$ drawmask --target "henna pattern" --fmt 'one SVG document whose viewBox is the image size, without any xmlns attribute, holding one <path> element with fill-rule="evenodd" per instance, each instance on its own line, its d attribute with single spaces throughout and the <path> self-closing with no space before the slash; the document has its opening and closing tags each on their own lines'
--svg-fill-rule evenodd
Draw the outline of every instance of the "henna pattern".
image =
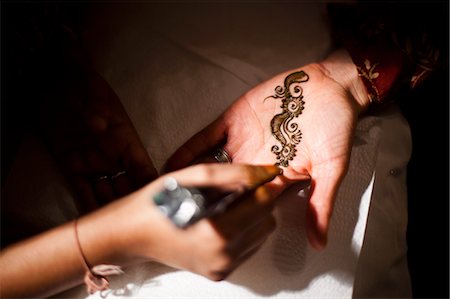
<svg viewBox="0 0 450 299">
<path fill-rule="evenodd" d="M 271 128 L 272 134 L 281 144 L 281 146 L 277 145 L 272 146 L 271 150 L 276 156 L 277 160 L 276 165 L 287 167 L 289 163 L 296 155 L 296 145 L 300 143 L 302 135 L 302 133 L 296 122 L 291 122 L 300 115 L 304 109 L 303 90 L 300 86 L 300 83 L 308 81 L 309 77 L 304 71 L 298 71 L 287 76 L 284 81 L 284 87 L 278 85 L 275 89 L 275 95 L 269 96 L 265 100 L 269 98 L 278 99 L 282 99 L 282 104 L 280 107 L 283 109 L 281 113 L 274 116 L 271 121 Z"/>
</svg>

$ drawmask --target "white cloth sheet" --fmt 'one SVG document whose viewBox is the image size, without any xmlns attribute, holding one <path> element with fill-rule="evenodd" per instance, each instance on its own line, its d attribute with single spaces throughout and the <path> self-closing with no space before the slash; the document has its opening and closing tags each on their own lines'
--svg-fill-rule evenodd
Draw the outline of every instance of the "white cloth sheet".
<svg viewBox="0 0 450 299">
<path fill-rule="evenodd" d="M 254 85 L 280 72 L 322 59 L 328 52 L 331 44 L 322 3 L 263 3 L 257 6 L 243 3 L 147 4 L 128 5 L 117 3 L 103 7 L 92 15 L 91 26 L 83 38 L 96 66 L 117 92 L 155 165 L 160 168 L 171 153 L 192 135 L 215 119 L 238 97 Z M 112 278 L 112 290 L 102 294 L 111 297 L 156 298 L 214 298 L 218 297 L 239 298 L 261 297 L 280 298 L 396 296 L 410 296 L 410 291 L 406 260 L 406 206 L 405 169 L 411 150 L 409 127 L 396 109 L 383 114 L 365 117 L 359 122 L 348 173 L 340 189 L 333 216 L 327 249 L 319 253 L 308 246 L 304 229 L 306 194 L 296 185 L 285 193 L 275 212 L 279 226 L 260 251 L 237 270 L 226 281 L 213 282 L 194 274 L 177 270 L 155 263 L 148 263 L 128 268 L 124 275 Z M 29 201 L 8 212 L 18 215 L 30 225 L 49 227 L 73 218 L 76 214 L 72 199 L 46 151 L 36 139 L 30 138 L 24 144 L 7 182 L 8 198 L 21 197 Z M 82 286 L 56 296 L 68 298 L 83 298 L 87 296 Z M 57 204 L 55 198 L 63 198 L 65 205 Z M 98 293 L 89 297 L 101 297 Z"/>
</svg>

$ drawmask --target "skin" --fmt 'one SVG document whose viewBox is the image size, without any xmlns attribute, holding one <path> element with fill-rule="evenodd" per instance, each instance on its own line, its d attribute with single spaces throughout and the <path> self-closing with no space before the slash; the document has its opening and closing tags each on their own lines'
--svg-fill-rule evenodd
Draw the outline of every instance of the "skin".
<svg viewBox="0 0 450 299">
<path fill-rule="evenodd" d="M 135 192 L 79 219 L 78 224 L 78 235 L 85 256 L 90 265 L 111 264 L 123 266 L 146 261 L 157 261 L 176 268 L 194 272 L 213 280 L 221 280 L 257 250 L 275 228 L 275 221 L 272 213 L 276 200 L 263 185 L 226 213 L 202 220 L 185 229 L 178 228 L 167 219 L 149 199 L 162 189 L 165 175 Z M 1 298 L 20 297 L 42 297 L 51 295 L 81 283 L 85 271 L 76 242 L 73 223 L 69 223 L 3 249 L 0 256 Z M 269 180 L 280 174 L 279 168 L 274 166 L 229 165 L 213 164 L 201 164 L 169 174 L 181 184 L 187 186 L 218 186 L 230 189 L 257 184 L 260 180 Z"/>
<path fill-rule="evenodd" d="M 167 169 L 176 170 L 184 167 L 203 157 L 221 143 L 237 165 L 203 164 L 170 173 L 183 185 L 235 188 L 279 175 L 278 167 L 251 166 L 246 164 L 273 165 L 276 161 L 270 147 L 277 143 L 272 134 L 270 124 L 272 118 L 279 112 L 279 101 L 263 100 L 273 94 L 274 88 L 282 83 L 286 76 L 297 71 L 305 71 L 310 79 L 302 84 L 305 108 L 297 120 L 303 134 L 294 158 L 284 170 L 283 175 L 257 190 L 238 205 L 218 217 L 201 220 L 185 230 L 178 229 L 158 211 L 149 199 L 162 188 L 163 177 L 79 219 L 78 234 L 85 257 L 91 265 L 106 264 L 128 265 L 149 260 L 157 261 L 176 268 L 194 272 L 213 280 L 221 280 L 258 249 L 275 227 L 274 219 L 271 213 L 276 202 L 276 196 L 292 183 L 301 180 L 311 179 L 312 191 L 307 212 L 307 234 L 312 245 L 317 249 L 324 248 L 335 196 L 348 164 L 354 130 L 358 116 L 366 110 L 369 103 L 365 89 L 347 52 L 339 50 L 321 63 L 304 66 L 279 75 L 257 86 L 238 99 L 224 114 L 180 148 L 168 161 Z M 75 240 L 73 223 L 69 223 L 2 249 L 0 257 L 1 297 L 38 297 L 48 296 L 81 283 L 85 272 Z M 137 137 L 129 119 L 124 117 L 119 106 L 111 104 L 109 109 L 96 109 L 88 103 L 89 109 L 77 109 L 87 121 L 79 135 L 87 148 L 98 147 L 112 135 L 105 134 L 123 126 L 128 133 L 116 136 L 131 137 L 131 144 L 136 144 Z M 106 148 L 113 153 L 113 163 L 106 163 L 114 173 L 127 163 L 122 163 L 134 155 L 123 149 L 130 148 L 112 145 Z M 53 151 L 63 157 L 72 144 L 56 131 L 48 139 Z M 90 159 L 79 172 L 67 168 L 66 174 L 80 174 L 86 183 L 100 168 L 94 167 L 97 159 Z M 108 91 L 106 103 L 114 103 L 118 99 Z M 95 200 L 97 192 L 85 184 L 91 199 Z M 122 114 L 117 124 L 114 117 Z M 112 111 L 111 117 L 102 111 Z M 105 99 L 101 95 L 92 99 Z M 76 152 L 84 146 L 74 148 Z"/>
<path fill-rule="evenodd" d="M 294 158 L 284 170 L 284 176 L 274 181 L 269 192 L 277 195 L 294 182 L 310 178 L 312 190 L 307 211 L 306 225 L 309 241 L 314 248 L 321 249 L 326 246 L 328 229 L 335 199 L 339 186 L 346 172 L 350 157 L 353 135 L 358 117 L 367 109 L 369 102 L 366 90 L 348 53 L 344 50 L 338 50 L 322 62 L 308 65 L 282 73 L 255 87 L 238 99 L 216 120 L 206 128 L 191 138 L 172 155 L 166 166 L 167 170 L 181 169 L 222 144 L 235 163 L 260 164 L 276 164 L 276 158 L 270 149 L 278 142 L 272 134 L 271 123 L 272 117 L 281 112 L 279 100 L 265 98 L 274 94 L 275 87 L 282 85 L 287 75 L 301 71 L 309 75 L 309 80 L 300 84 L 303 89 L 304 110 L 296 120 L 302 133 L 301 142 L 296 145 L 297 152 Z"/>
<path fill-rule="evenodd" d="M 88 67 L 79 66 L 71 68 L 54 81 L 56 88 L 48 88 L 42 97 L 41 116 L 40 123 L 45 141 L 65 176 L 77 200 L 79 211 L 85 213 L 136 190 L 157 177 L 157 173 L 136 131 L 118 97 L 108 83 L 95 71 Z M 113 179 L 116 173 L 126 171 L 121 175 Z M 104 176 L 108 178 L 99 180 L 95 178 Z"/>
</svg>

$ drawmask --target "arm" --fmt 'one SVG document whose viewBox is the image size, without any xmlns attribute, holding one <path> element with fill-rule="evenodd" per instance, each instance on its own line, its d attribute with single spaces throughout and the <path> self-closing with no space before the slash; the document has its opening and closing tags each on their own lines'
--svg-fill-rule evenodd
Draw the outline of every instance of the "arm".
<svg viewBox="0 0 450 299">
<path fill-rule="evenodd" d="M 2 250 L 0 259 L 0 263 L 2 268 L 1 279 L 2 288 L 1 292 L 2 297 L 8 298 L 12 297 L 35 296 L 47 296 L 70 288 L 81 283 L 85 271 L 76 242 L 73 223 L 72 222 L 29 239 L 12 245 Z M 83 224 L 83 230 L 88 228 L 90 232 L 99 236 L 89 243 L 94 249 L 94 253 L 101 250 L 102 246 L 115 247 L 110 241 L 100 237 L 108 236 L 108 232 L 102 232 L 99 227 L 89 228 L 90 222 Z M 108 251 L 96 254 L 103 255 L 107 260 Z"/>
<path fill-rule="evenodd" d="M 257 250 L 274 228 L 274 219 L 271 214 L 274 204 L 274 197 L 270 196 L 265 187 L 261 187 L 239 204 L 225 213 L 209 219 L 204 219 L 185 229 L 179 229 L 168 220 L 154 205 L 151 198 L 162 189 L 164 177 L 154 182 L 120 200 L 114 202 L 97 211 L 80 218 L 78 224 L 78 235 L 84 255 L 90 265 L 109 264 L 124 266 L 144 261 L 154 260 L 179 269 L 189 270 L 214 280 L 223 279 L 236 267 Z M 76 241 L 73 223 L 69 223 L 49 231 L 3 249 L 0 256 L 1 274 L 1 297 L 21 297 L 48 296 L 81 283 L 85 271 Z M 233 189 L 243 185 L 250 186 L 261 180 L 275 177 L 280 174 L 279 168 L 273 166 L 217 165 L 200 165 L 169 174 L 185 186 L 208 185 Z M 235 240 L 247 240 L 242 243 Z"/>
</svg>

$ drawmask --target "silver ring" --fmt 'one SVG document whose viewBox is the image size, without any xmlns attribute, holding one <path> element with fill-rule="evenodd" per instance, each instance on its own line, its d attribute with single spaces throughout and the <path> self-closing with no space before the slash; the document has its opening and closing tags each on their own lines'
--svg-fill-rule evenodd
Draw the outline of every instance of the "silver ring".
<svg viewBox="0 0 450 299">
<path fill-rule="evenodd" d="M 229 154 L 222 148 L 218 148 L 213 152 L 213 156 L 215 160 L 219 163 L 232 163 L 232 160 Z"/>
<path fill-rule="evenodd" d="M 103 176 L 98 176 L 94 178 L 94 182 L 99 182 L 104 180 L 108 180 L 110 178 L 106 175 L 101 175 Z"/>
<path fill-rule="evenodd" d="M 115 174 L 111 176 L 111 180 L 113 180 L 117 178 L 122 175 L 126 174 L 126 171 L 120 171 Z"/>
</svg>

